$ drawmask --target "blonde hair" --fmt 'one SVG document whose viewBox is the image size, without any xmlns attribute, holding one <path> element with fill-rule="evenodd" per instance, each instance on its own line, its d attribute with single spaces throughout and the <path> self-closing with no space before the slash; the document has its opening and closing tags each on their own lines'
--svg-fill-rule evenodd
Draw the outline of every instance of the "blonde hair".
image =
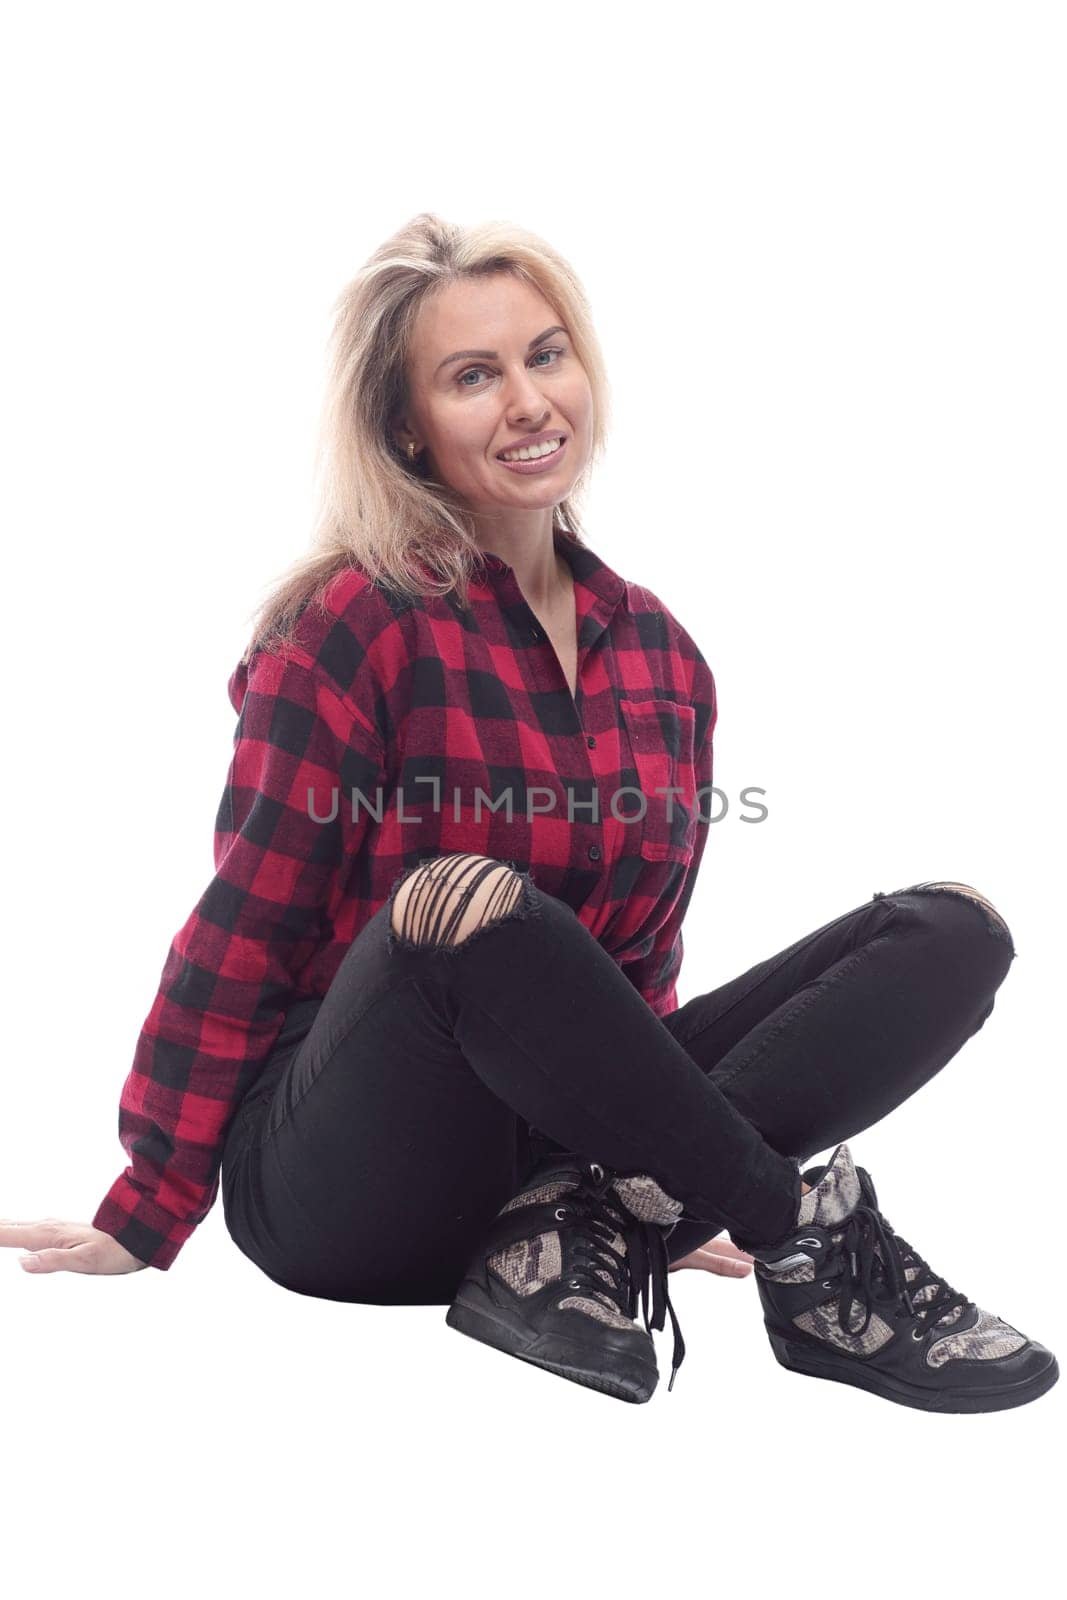
<svg viewBox="0 0 1067 1600">
<path fill-rule="evenodd" d="M 578 546 L 584 542 L 577 506 L 607 439 L 610 390 L 585 291 L 571 266 L 541 238 L 507 221 L 456 226 L 430 213 L 418 214 L 378 248 L 335 301 L 328 376 L 315 454 L 316 500 L 311 549 L 290 565 L 254 614 L 254 633 L 242 660 L 287 640 L 304 606 L 314 602 L 325 613 L 324 593 L 334 576 L 357 564 L 371 578 L 410 596 L 456 593 L 462 607 L 468 604 L 468 582 L 483 565 L 472 513 L 449 487 L 429 478 L 419 461 L 409 462 L 396 445 L 389 423 L 407 404 L 407 360 L 415 318 L 425 297 L 450 282 L 500 272 L 512 273 L 537 289 L 566 326 L 591 386 L 594 418 L 591 458 L 570 494 L 553 509 L 553 527 Z"/>
</svg>

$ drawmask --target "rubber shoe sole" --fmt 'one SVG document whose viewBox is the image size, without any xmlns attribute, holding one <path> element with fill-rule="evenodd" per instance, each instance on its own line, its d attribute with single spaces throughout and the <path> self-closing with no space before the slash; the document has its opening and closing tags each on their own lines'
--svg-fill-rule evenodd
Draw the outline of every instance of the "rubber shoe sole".
<svg viewBox="0 0 1067 1600">
<path fill-rule="evenodd" d="M 1001 1410 L 1023 1405 L 1039 1397 L 1054 1385 L 1060 1375 L 1057 1361 L 1050 1351 L 1047 1364 L 1025 1381 L 977 1392 L 973 1390 L 925 1389 L 843 1358 L 824 1357 L 819 1350 L 790 1340 L 768 1326 L 767 1331 L 776 1359 L 785 1369 L 809 1376 L 849 1384 L 894 1402 L 927 1411 L 962 1414 Z"/>
<path fill-rule="evenodd" d="M 481 1286 L 474 1280 L 464 1279 L 445 1318 L 448 1326 L 482 1343 L 583 1386 L 630 1403 L 646 1403 L 655 1391 L 659 1375 L 656 1367 L 638 1357 L 612 1352 L 613 1370 L 610 1374 L 592 1370 L 582 1362 L 589 1360 L 589 1347 L 579 1340 L 571 1340 L 556 1332 L 545 1333 L 524 1323 L 515 1313 L 503 1314 L 501 1308 L 490 1303 Z"/>
</svg>

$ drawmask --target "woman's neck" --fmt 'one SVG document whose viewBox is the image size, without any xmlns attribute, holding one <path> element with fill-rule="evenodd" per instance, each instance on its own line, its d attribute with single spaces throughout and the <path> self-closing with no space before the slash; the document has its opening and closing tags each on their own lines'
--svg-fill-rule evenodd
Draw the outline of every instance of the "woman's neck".
<svg viewBox="0 0 1067 1600">
<path fill-rule="evenodd" d="M 478 538 L 480 547 L 497 555 L 511 566 L 520 589 L 532 608 L 539 613 L 551 613 L 554 609 L 565 606 L 573 591 L 573 577 L 568 563 L 555 549 L 553 530 L 550 526 L 547 532 L 536 535 L 500 530 Z"/>
</svg>

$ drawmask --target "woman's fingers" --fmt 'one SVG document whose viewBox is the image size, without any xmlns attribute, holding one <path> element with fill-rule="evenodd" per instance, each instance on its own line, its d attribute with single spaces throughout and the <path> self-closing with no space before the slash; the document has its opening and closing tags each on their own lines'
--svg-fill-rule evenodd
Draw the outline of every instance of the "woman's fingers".
<svg viewBox="0 0 1067 1600">
<path fill-rule="evenodd" d="M 701 1272 L 717 1272 L 719 1278 L 747 1278 L 752 1270 L 752 1261 L 732 1261 L 726 1256 L 715 1256 L 707 1250 L 694 1250 L 686 1256 L 681 1256 L 680 1261 L 673 1261 L 669 1269 L 675 1272 L 682 1267 L 694 1267 Z"/>
<path fill-rule="evenodd" d="M 25 1270 L 37 1273 L 45 1273 L 57 1271 L 93 1272 L 97 1271 L 93 1244 L 83 1243 L 75 1246 L 43 1248 L 18 1260 Z"/>
<path fill-rule="evenodd" d="M 709 1241 L 700 1248 L 718 1255 L 753 1263 L 755 1258 L 748 1252 L 735 1245 L 729 1238 L 722 1236 Z"/>
<path fill-rule="evenodd" d="M 83 1225 L 65 1223 L 60 1219 L 50 1217 L 31 1222 L 0 1221 L 0 1246 L 21 1248 L 34 1253 L 18 1258 L 25 1271 L 48 1272 L 59 1270 L 87 1271 L 85 1263 L 85 1229 Z"/>
<path fill-rule="evenodd" d="M 34 1274 L 58 1271 L 72 1271 L 90 1274 L 118 1274 L 141 1270 L 147 1265 L 117 1242 L 115 1238 L 90 1224 L 46 1218 L 33 1222 L 0 1221 L 0 1247 L 19 1247 L 31 1253 L 18 1258 L 23 1269 Z"/>
<path fill-rule="evenodd" d="M 59 1246 L 84 1242 L 85 1230 L 83 1225 L 65 1223 L 60 1219 L 50 1217 L 28 1222 L 0 1221 L 0 1247 L 18 1247 L 30 1250 L 37 1250 L 52 1246 Z"/>
<path fill-rule="evenodd" d="M 701 1247 L 675 1262 L 670 1267 L 671 1271 L 687 1268 L 702 1270 L 719 1275 L 738 1278 L 748 1276 L 753 1270 L 752 1259 L 747 1253 L 735 1250 L 732 1246 L 729 1250 L 716 1248 L 714 1242 Z"/>
</svg>

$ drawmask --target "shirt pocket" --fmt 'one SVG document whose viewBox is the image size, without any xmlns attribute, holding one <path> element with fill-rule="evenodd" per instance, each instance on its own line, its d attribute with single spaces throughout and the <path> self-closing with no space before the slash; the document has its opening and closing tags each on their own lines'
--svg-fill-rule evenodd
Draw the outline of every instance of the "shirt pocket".
<svg viewBox="0 0 1067 1600">
<path fill-rule="evenodd" d="M 646 859 L 688 861 L 694 853 L 698 808 L 695 741 L 696 711 L 685 703 L 665 699 L 619 700 L 620 712 L 630 748 L 631 762 L 646 809 L 643 822 L 634 819 L 625 825 L 639 834 L 638 852 Z M 641 802 L 632 794 L 625 799 L 625 813 L 636 818 Z"/>
</svg>

